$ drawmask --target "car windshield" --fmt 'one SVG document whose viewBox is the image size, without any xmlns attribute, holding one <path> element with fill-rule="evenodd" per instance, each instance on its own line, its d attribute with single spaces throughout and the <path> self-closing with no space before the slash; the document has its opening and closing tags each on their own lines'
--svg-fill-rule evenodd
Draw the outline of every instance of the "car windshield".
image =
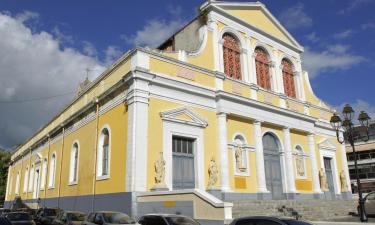
<svg viewBox="0 0 375 225">
<path fill-rule="evenodd" d="M 192 219 L 185 217 L 176 217 L 178 216 L 174 217 L 173 216 L 171 217 L 166 217 L 166 221 L 167 220 L 169 224 L 174 225 L 198 225 L 200 224 Z"/>
<path fill-rule="evenodd" d="M 68 213 L 67 216 L 69 219 L 69 220 L 74 221 L 84 221 L 85 219 L 85 214 L 81 213 Z"/>
<path fill-rule="evenodd" d="M 44 209 L 43 212 L 43 214 L 41 215 L 46 216 L 56 216 L 57 215 L 57 211 L 59 210 L 55 209 Z"/>
<path fill-rule="evenodd" d="M 115 224 L 135 224 L 135 221 L 127 215 L 122 213 L 103 213 L 103 216 L 106 223 Z"/>
<path fill-rule="evenodd" d="M 282 219 L 282 221 L 289 225 L 312 225 L 312 224 L 307 222 L 294 220 L 290 219 Z"/>
<path fill-rule="evenodd" d="M 6 217 L 11 221 L 26 221 L 31 220 L 31 218 L 29 214 L 25 213 L 10 213 L 9 215 L 8 213 Z"/>
</svg>

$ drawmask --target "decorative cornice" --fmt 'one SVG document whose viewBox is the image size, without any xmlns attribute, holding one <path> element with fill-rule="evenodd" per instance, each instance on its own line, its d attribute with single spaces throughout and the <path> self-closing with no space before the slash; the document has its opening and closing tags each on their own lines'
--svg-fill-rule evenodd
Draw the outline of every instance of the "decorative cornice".
<svg viewBox="0 0 375 225">
<path fill-rule="evenodd" d="M 204 128 L 208 126 L 208 124 L 207 120 L 202 117 L 198 114 L 194 112 L 186 107 L 181 107 L 183 108 L 179 108 L 170 110 L 163 112 L 160 113 L 160 115 L 163 120 L 173 122 L 187 124 Z M 181 115 L 185 115 L 192 120 L 187 120 L 179 118 L 177 117 Z"/>
</svg>

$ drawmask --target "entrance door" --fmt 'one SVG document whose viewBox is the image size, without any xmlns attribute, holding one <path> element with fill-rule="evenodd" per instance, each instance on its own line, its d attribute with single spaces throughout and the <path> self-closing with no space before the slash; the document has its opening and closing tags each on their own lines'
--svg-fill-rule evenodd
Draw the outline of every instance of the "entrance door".
<svg viewBox="0 0 375 225">
<path fill-rule="evenodd" d="M 33 198 L 36 199 L 38 198 L 39 188 L 39 179 L 40 169 L 36 169 L 34 179 L 34 187 Z"/>
<path fill-rule="evenodd" d="M 265 162 L 265 169 L 266 183 L 267 189 L 272 193 L 272 199 L 282 199 L 284 198 L 282 186 L 281 166 L 280 163 L 280 153 L 279 149 L 278 140 L 271 134 L 266 133 L 263 137 L 264 158 Z"/>
<path fill-rule="evenodd" d="M 328 187 L 330 195 L 333 197 L 335 196 L 334 188 L 333 175 L 331 163 L 332 158 L 328 158 L 324 157 L 324 162 L 325 172 L 327 179 Z"/>
<path fill-rule="evenodd" d="M 173 189 L 195 189 L 195 184 L 194 151 L 194 146 L 195 140 L 183 137 L 173 136 L 172 151 L 173 169 L 172 174 L 173 172 Z"/>
</svg>

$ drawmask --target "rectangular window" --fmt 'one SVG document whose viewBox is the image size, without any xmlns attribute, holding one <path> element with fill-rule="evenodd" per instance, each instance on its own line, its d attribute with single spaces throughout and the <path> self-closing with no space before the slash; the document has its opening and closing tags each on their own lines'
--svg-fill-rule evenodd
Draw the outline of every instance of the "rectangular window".
<svg viewBox="0 0 375 225">
<path fill-rule="evenodd" d="M 108 175 L 108 147 L 109 147 L 108 145 L 104 145 L 103 148 L 103 154 L 102 158 L 103 156 L 102 171 L 102 176 Z"/>
</svg>

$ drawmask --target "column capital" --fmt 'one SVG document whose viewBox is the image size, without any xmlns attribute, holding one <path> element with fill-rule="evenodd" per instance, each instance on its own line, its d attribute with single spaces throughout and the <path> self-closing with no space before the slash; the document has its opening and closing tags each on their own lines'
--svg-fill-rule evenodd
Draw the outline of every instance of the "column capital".
<svg viewBox="0 0 375 225">
<path fill-rule="evenodd" d="M 255 124 L 253 125 L 261 125 L 264 121 L 256 119 L 255 119 L 253 123 Z"/>
<path fill-rule="evenodd" d="M 290 127 L 286 126 L 284 126 L 283 129 L 284 132 L 288 131 L 289 133 L 290 131 Z"/>
<path fill-rule="evenodd" d="M 310 138 L 315 136 L 316 134 L 317 133 L 313 131 L 309 131 L 307 137 L 311 137 Z"/>
</svg>

